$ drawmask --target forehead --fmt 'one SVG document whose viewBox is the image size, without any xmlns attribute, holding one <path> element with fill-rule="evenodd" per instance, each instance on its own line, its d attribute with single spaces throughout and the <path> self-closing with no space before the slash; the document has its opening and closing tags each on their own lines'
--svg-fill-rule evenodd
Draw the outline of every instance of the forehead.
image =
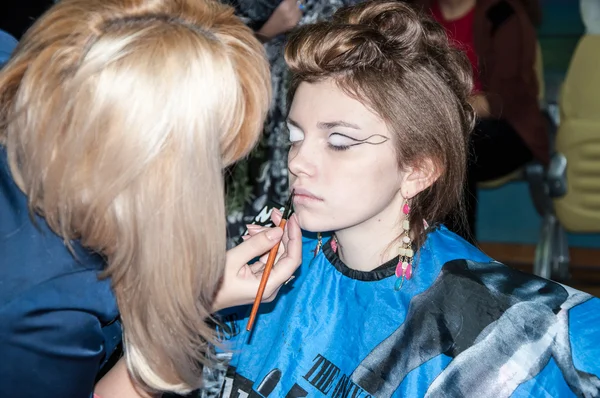
<svg viewBox="0 0 600 398">
<path fill-rule="evenodd" d="M 340 89 L 333 79 L 327 79 L 322 81 L 314 83 L 303 82 L 299 86 L 295 93 L 289 114 L 289 118 L 300 123 L 325 122 L 330 122 L 336 120 L 341 120 L 345 122 L 358 125 L 363 129 L 368 128 L 380 128 L 385 127 L 384 122 L 373 112 L 366 106 L 356 99 L 350 96 Z"/>
</svg>

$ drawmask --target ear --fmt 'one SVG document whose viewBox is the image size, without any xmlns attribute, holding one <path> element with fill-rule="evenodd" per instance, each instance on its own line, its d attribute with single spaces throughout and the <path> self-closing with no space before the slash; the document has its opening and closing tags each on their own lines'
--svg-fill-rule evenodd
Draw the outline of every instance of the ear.
<svg viewBox="0 0 600 398">
<path fill-rule="evenodd" d="M 434 162 L 431 158 L 426 158 L 420 160 L 412 166 L 406 168 L 404 174 L 402 184 L 402 191 L 405 198 L 410 199 L 429 187 L 437 181 L 441 174 L 441 170 Z"/>
</svg>

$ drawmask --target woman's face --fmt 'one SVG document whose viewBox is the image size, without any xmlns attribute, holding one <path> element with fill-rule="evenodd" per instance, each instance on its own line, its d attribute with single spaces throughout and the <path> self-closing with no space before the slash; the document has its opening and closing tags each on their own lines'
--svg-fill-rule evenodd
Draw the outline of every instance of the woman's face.
<svg viewBox="0 0 600 398">
<path fill-rule="evenodd" d="M 345 94 L 331 79 L 316 83 L 301 83 L 294 96 L 288 119 L 288 127 L 292 146 L 290 150 L 288 164 L 291 188 L 295 190 L 294 208 L 302 228 L 311 232 L 337 231 L 392 217 L 395 221 L 401 219 L 400 211 L 404 200 L 400 191 L 405 174 L 399 170 L 392 137 L 386 125 L 379 117 L 358 101 Z"/>
</svg>

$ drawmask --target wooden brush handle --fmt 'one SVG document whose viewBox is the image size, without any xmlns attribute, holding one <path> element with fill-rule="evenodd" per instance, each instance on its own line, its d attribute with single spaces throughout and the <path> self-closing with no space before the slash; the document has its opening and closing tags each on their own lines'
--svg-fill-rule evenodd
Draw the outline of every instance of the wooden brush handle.
<svg viewBox="0 0 600 398">
<path fill-rule="evenodd" d="M 246 328 L 247 332 L 251 330 L 257 314 L 260 303 L 261 303 L 271 270 L 273 266 L 281 243 L 280 240 L 270 251 L 268 257 L 254 302 L 248 322 Z M 283 217 L 279 225 L 280 228 L 285 229 L 286 221 Z"/>
</svg>

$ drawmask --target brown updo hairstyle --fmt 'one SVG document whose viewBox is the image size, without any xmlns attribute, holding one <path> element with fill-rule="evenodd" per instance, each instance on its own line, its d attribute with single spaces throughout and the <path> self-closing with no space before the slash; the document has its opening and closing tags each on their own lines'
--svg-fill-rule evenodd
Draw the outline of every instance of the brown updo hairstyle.
<svg viewBox="0 0 600 398">
<path fill-rule="evenodd" d="M 381 117 L 392 133 L 400 169 L 410 166 L 419 167 L 422 161 L 430 159 L 440 177 L 430 186 L 412 199 L 410 226 L 415 235 L 415 242 L 419 247 L 424 239 L 423 218 L 433 224 L 441 222 L 454 210 L 463 210 L 462 189 L 465 178 L 469 136 L 474 126 L 474 112 L 468 101 L 473 86 L 471 67 L 465 55 L 450 45 L 444 29 L 429 17 L 407 4 L 398 1 L 372 0 L 338 10 L 331 21 L 302 26 L 292 34 L 285 50 L 285 57 L 292 74 L 291 86 L 287 96 L 290 105 L 299 85 L 303 82 L 313 83 L 330 78 L 347 94 L 361 102 Z"/>
</svg>

